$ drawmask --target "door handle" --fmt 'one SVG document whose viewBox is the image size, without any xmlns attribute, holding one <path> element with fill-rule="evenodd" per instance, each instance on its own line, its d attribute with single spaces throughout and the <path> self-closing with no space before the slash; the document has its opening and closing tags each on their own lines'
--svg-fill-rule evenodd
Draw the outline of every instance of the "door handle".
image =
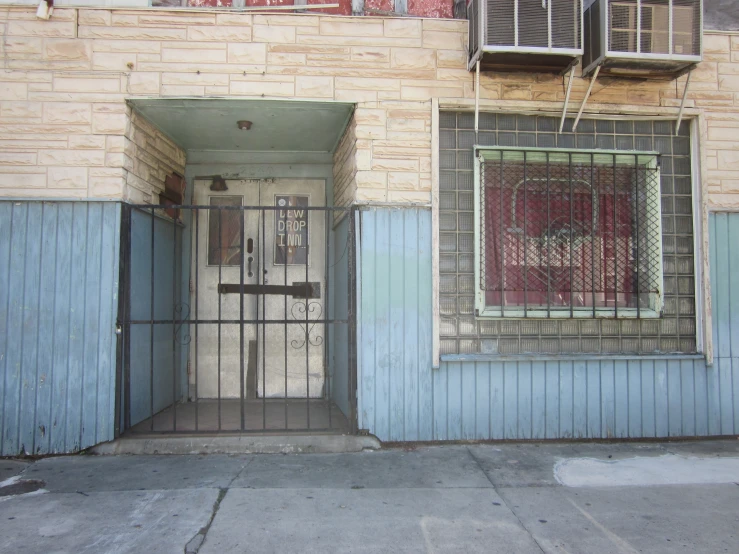
<svg viewBox="0 0 739 554">
<path fill-rule="evenodd" d="M 248 273 L 248 277 L 253 277 L 253 273 L 251 267 L 251 265 L 253 261 L 253 257 L 251 256 L 250 255 L 247 259 L 248 263 L 247 269 Z"/>
</svg>

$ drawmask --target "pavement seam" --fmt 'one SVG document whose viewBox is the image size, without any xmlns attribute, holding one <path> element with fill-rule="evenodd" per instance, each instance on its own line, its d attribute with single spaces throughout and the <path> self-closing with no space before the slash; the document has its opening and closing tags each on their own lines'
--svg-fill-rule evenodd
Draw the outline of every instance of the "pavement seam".
<svg viewBox="0 0 739 554">
<path fill-rule="evenodd" d="M 213 522 L 220 508 L 221 503 L 226 496 L 234 481 L 239 478 L 252 462 L 254 458 L 252 456 L 248 461 L 232 478 L 225 487 L 220 487 L 217 499 L 213 505 L 210 517 L 207 522 L 187 543 L 184 548 L 184 554 L 197 554 L 204 543 Z"/>
<path fill-rule="evenodd" d="M 494 491 L 501 499 L 506 507 L 514 516 L 521 526 L 541 552 L 545 554 L 545 551 L 541 545 L 531 532 L 526 526 L 508 501 L 498 489 L 496 485 L 482 466 L 478 458 L 474 455 L 468 446 L 466 449 L 469 455 L 488 480 Z"/>
</svg>

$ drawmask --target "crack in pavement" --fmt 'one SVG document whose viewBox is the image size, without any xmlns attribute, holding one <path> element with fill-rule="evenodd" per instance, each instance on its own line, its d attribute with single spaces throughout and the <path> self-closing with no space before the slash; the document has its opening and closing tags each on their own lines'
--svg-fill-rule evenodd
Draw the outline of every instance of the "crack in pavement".
<svg viewBox="0 0 739 554">
<path fill-rule="evenodd" d="M 211 526 L 219 510 L 221 503 L 230 489 L 233 482 L 240 477 L 252 462 L 254 458 L 252 457 L 234 476 L 225 487 L 220 487 L 218 496 L 213 505 L 210 517 L 207 522 L 187 543 L 184 548 L 184 554 L 197 554 L 204 543 Z"/>
<path fill-rule="evenodd" d="M 545 550 L 529 529 L 528 529 L 519 516 L 503 495 L 496 485 L 482 466 L 479 460 L 472 452 L 468 446 L 466 449 L 469 455 L 488 480 L 494 491 L 501 499 L 506 507 L 514 516 L 521 526 L 541 552 L 545 554 Z"/>
</svg>

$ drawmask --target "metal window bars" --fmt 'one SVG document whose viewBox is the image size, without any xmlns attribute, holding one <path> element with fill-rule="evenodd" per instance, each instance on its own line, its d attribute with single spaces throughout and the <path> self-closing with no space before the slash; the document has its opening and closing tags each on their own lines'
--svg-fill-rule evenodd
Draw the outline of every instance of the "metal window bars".
<svg viewBox="0 0 739 554">
<path fill-rule="evenodd" d="M 661 312 L 662 290 L 661 216 L 658 157 L 656 153 L 634 153 L 572 150 L 496 149 L 477 149 L 478 243 L 478 293 L 476 305 L 478 316 L 560 318 L 630 317 L 634 318 L 659 317 Z"/>
</svg>

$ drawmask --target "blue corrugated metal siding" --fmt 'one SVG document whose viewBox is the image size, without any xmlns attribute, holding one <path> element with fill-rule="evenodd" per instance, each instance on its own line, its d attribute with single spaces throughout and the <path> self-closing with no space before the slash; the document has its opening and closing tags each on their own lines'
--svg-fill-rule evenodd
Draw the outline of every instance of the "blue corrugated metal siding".
<svg viewBox="0 0 739 554">
<path fill-rule="evenodd" d="M 118 204 L 97 202 L 49 202 L 1 201 L 0 206 L 0 422 L 0 454 L 5 456 L 73 452 L 113 438 L 114 433 L 116 349 L 115 327 L 117 310 L 120 208 Z"/>
<path fill-rule="evenodd" d="M 739 292 L 739 267 L 739 250 L 729 238 L 739 236 L 739 215 L 713 215 L 710 221 L 716 363 L 708 368 L 700 357 L 650 357 L 579 359 L 536 358 L 443 362 L 439 370 L 431 370 L 431 213 L 425 209 L 376 209 L 362 211 L 359 259 L 360 283 L 359 354 L 359 425 L 385 441 L 492 439 L 620 438 L 725 435 L 739 433 Z"/>
<path fill-rule="evenodd" d="M 187 291 L 181 291 L 182 251 L 182 226 L 174 227 L 171 221 L 134 208 L 131 213 L 131 308 L 131 320 L 168 320 L 181 316 L 175 312 L 175 303 L 188 304 Z M 130 325 L 130 408 L 131 426 L 152 416 L 152 407 L 155 414 L 172 404 L 175 395 L 173 379 L 175 367 L 178 372 L 176 400 L 180 400 L 187 386 L 186 365 L 188 344 L 182 339 L 188 333 L 186 328 L 176 329 L 174 325 L 169 323 L 151 325 L 147 323 Z M 154 251 L 152 254 L 152 229 L 154 233 Z M 173 344 L 174 330 L 179 331 Z M 154 301 L 152 305 L 152 285 Z"/>
<path fill-rule="evenodd" d="M 431 437 L 432 407 L 431 332 L 432 317 L 431 268 L 431 211 L 423 209 L 372 209 L 360 212 L 361 226 L 359 265 L 360 281 L 358 391 L 359 395 L 358 426 L 369 430 L 383 440 L 425 440 Z"/>
<path fill-rule="evenodd" d="M 739 434 L 739 245 L 737 241 L 739 234 L 739 213 L 714 213 L 709 217 L 712 296 L 712 311 L 715 366 L 718 372 L 717 381 L 713 386 L 712 393 L 716 398 L 719 415 L 719 433 L 724 434 Z"/>
</svg>

